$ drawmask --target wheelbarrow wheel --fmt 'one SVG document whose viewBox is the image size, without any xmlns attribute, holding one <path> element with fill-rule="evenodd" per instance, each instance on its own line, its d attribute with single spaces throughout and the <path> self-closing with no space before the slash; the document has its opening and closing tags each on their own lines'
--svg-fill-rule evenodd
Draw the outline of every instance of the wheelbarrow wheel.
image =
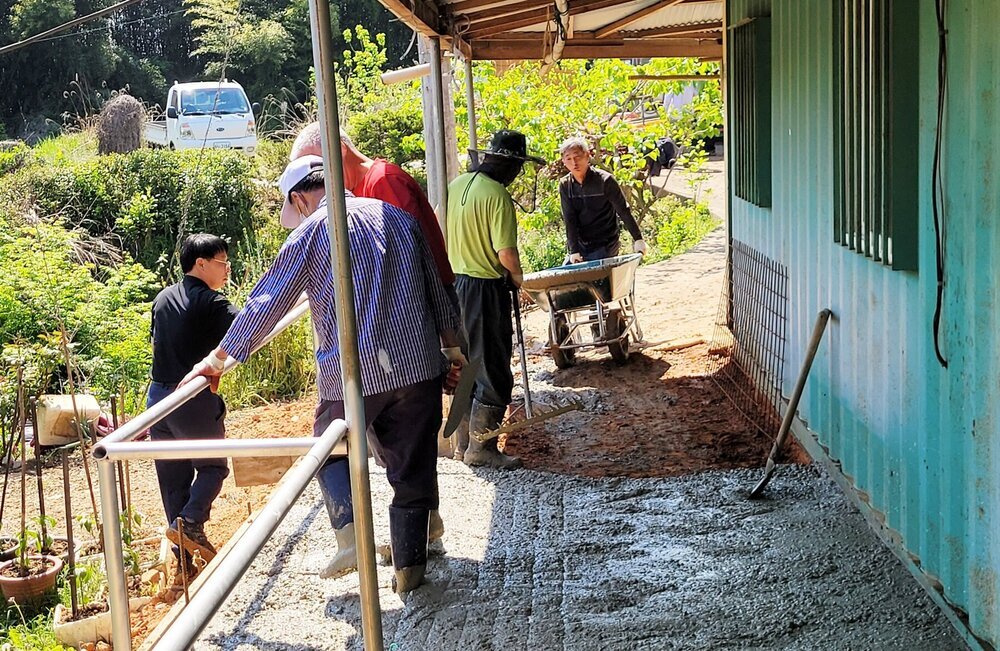
<svg viewBox="0 0 1000 651">
<path fill-rule="evenodd" d="M 617 339 L 625 330 L 626 326 L 626 321 L 622 311 L 618 309 L 609 310 L 606 320 L 605 332 L 608 339 L 616 339 L 607 345 L 611 356 L 616 363 L 620 365 L 627 363 L 630 352 L 630 338 L 627 333 L 620 339 Z"/>
<path fill-rule="evenodd" d="M 559 343 L 565 341 L 569 333 L 569 327 L 565 315 L 556 315 L 553 317 L 552 330 L 552 342 L 551 351 L 554 362 L 558 369 L 565 369 L 574 366 L 576 362 L 575 355 L 575 349 L 564 349 L 559 347 Z"/>
</svg>

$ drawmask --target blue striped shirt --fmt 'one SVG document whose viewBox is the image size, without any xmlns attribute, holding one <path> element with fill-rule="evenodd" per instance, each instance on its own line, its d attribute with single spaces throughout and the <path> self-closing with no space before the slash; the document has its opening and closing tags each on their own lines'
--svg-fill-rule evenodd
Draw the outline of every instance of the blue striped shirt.
<svg viewBox="0 0 1000 651">
<path fill-rule="evenodd" d="M 396 207 L 377 200 L 357 198 L 347 192 L 347 214 L 357 320 L 363 394 L 368 397 L 436 377 L 446 371 L 446 363 L 440 352 L 439 333 L 457 330 L 460 324 L 440 281 L 432 255 L 415 219 Z M 343 393 L 328 230 L 326 226 L 326 206 L 325 199 L 314 213 L 289 235 L 272 266 L 262 276 L 219 346 L 242 363 L 304 292 L 308 293 L 314 329 L 320 398 L 327 400 L 343 400 Z"/>
</svg>

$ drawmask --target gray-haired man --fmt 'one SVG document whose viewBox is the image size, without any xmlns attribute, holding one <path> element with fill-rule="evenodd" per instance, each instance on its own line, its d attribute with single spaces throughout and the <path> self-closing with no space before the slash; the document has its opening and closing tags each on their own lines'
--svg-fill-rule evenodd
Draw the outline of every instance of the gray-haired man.
<svg viewBox="0 0 1000 651">
<path fill-rule="evenodd" d="M 562 212 L 567 234 L 568 262 L 573 263 L 618 256 L 620 249 L 620 219 L 633 238 L 633 251 L 645 254 L 646 246 L 639 228 L 628 206 L 620 186 L 610 173 L 591 166 L 591 152 L 587 142 L 582 136 L 566 139 L 560 146 L 560 156 L 569 173 L 560 180 L 559 187 Z"/>
</svg>

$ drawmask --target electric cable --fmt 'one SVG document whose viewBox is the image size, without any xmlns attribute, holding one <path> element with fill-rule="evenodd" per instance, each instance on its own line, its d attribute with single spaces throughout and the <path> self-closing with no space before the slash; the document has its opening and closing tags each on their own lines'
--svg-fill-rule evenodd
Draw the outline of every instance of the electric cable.
<svg viewBox="0 0 1000 651">
<path fill-rule="evenodd" d="M 935 0 L 939 48 L 937 75 L 938 88 L 937 93 L 937 104 L 936 127 L 932 175 L 932 207 L 935 237 L 936 273 L 936 302 L 933 320 L 933 333 L 935 352 L 938 361 L 943 368 L 948 368 L 948 362 L 942 353 L 940 335 L 945 286 L 945 236 L 944 232 L 945 212 L 942 166 L 942 145 L 944 126 L 944 117 L 947 89 L 947 32 L 945 19 L 947 0 Z"/>
</svg>

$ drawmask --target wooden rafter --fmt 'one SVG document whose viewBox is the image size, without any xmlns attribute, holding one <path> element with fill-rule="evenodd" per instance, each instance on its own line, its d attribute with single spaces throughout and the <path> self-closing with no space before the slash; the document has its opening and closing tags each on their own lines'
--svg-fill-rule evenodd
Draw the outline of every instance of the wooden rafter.
<svg viewBox="0 0 1000 651">
<path fill-rule="evenodd" d="M 461 0 L 458 2 L 442 5 L 442 10 L 447 13 L 453 15 L 466 13 L 473 10 L 492 5 L 500 4 L 503 0 Z"/>
<path fill-rule="evenodd" d="M 680 4 L 684 0 L 659 0 L 652 4 L 597 30 L 596 33 L 598 38 L 604 38 L 619 31 L 623 28 L 638 21 L 645 17 L 662 9 Z"/>
<path fill-rule="evenodd" d="M 522 0 L 515 3 L 511 3 L 475 12 L 453 15 L 456 22 L 466 21 L 473 24 L 485 20 L 502 16 L 518 13 L 525 10 L 534 9 L 541 7 L 547 7 L 552 4 L 552 0 Z"/>
<path fill-rule="evenodd" d="M 442 27 L 436 4 L 425 0 L 379 0 L 381 4 L 393 13 L 411 28 L 425 36 L 443 35 Z"/>
<path fill-rule="evenodd" d="M 539 24 L 546 22 L 552 14 L 552 10 L 550 6 L 540 8 L 489 20 L 477 24 L 465 33 L 466 37 L 471 40 Z M 569 0 L 569 16 L 577 15 L 613 6 L 620 4 L 621 0 Z"/>
</svg>

